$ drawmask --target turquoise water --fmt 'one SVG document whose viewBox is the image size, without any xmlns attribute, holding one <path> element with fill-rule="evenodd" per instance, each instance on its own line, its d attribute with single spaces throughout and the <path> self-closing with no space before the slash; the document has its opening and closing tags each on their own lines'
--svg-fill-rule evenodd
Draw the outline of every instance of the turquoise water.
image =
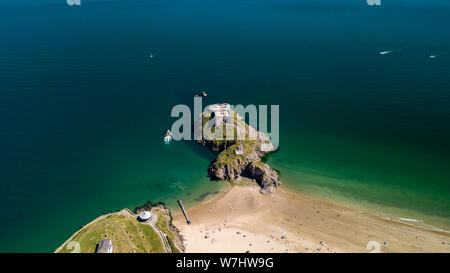
<svg viewBox="0 0 450 273">
<path fill-rule="evenodd" d="M 169 110 L 178 103 L 191 104 L 194 90 L 209 90 L 207 103 L 224 102 L 235 104 L 280 104 L 280 150 L 266 158 L 269 164 L 280 171 L 284 187 L 323 195 L 329 198 L 402 210 L 405 217 L 426 215 L 438 218 L 448 228 L 450 216 L 450 35 L 450 4 L 446 1 L 382 1 L 382 7 L 368 6 L 365 1 L 308 1 L 274 0 L 218 1 L 85 0 L 80 7 L 69 7 L 64 0 L 18 1 L 3 0 L 0 4 L 0 200 L 1 207 L 0 252 L 27 252 L 52 251 L 81 226 L 101 214 L 125 207 L 132 208 L 148 200 L 162 201 L 176 208 L 174 201 L 181 198 L 190 206 L 223 189 L 224 184 L 208 181 L 207 167 L 214 154 L 191 142 L 178 142 L 164 146 L 161 136 L 173 123 Z M 395 50 L 386 56 L 377 53 L 387 50 Z"/>
</svg>

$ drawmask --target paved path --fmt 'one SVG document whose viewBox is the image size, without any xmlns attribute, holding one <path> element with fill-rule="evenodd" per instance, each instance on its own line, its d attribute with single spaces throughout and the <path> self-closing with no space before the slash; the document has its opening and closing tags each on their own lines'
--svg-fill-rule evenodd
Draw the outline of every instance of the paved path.
<svg viewBox="0 0 450 273">
<path fill-rule="evenodd" d="M 160 237 L 164 245 L 165 249 L 167 253 L 171 253 L 172 252 L 170 247 L 168 244 L 166 239 L 165 238 L 165 234 L 160 231 L 156 226 L 157 220 L 158 220 L 158 216 L 156 213 L 152 213 L 152 216 L 150 220 L 146 222 L 148 224 L 156 230 Z"/>
</svg>

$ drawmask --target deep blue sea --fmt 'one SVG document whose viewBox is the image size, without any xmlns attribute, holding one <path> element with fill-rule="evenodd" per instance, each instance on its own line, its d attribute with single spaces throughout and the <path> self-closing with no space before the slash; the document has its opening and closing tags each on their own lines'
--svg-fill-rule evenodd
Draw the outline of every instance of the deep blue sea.
<svg viewBox="0 0 450 273">
<path fill-rule="evenodd" d="M 192 142 L 186 141 L 164 144 L 161 137 L 176 119 L 170 117 L 171 108 L 178 104 L 193 104 L 192 93 L 207 89 L 206 103 L 227 102 L 233 104 L 280 105 L 280 150 L 267 158 L 267 162 L 280 172 L 284 188 L 322 196 L 333 201 L 396 212 L 405 217 L 430 221 L 450 230 L 450 2 L 446 0 L 381 0 L 381 6 L 371 6 L 364 0 L 81 0 L 81 6 L 69 6 L 65 0 L 0 0 L 0 206 L 0 252 L 52 252 L 80 227 L 101 214 L 126 207 L 133 208 L 148 200 L 164 202 L 176 210 L 175 201 L 181 198 L 189 207 L 224 189 L 226 183 L 209 181 L 207 169 L 215 154 Z"/>
</svg>

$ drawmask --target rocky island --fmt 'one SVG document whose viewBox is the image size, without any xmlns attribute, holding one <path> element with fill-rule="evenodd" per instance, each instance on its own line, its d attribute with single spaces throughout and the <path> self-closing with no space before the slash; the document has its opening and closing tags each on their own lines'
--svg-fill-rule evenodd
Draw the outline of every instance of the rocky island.
<svg viewBox="0 0 450 273">
<path fill-rule="evenodd" d="M 261 160 L 263 156 L 276 150 L 269 137 L 243 121 L 245 119 L 236 112 L 232 110 L 229 104 L 215 104 L 210 106 L 203 112 L 201 117 L 196 123 L 197 129 L 201 128 L 202 132 L 202 137 L 196 141 L 214 151 L 219 152 L 217 158 L 212 161 L 208 169 L 210 177 L 215 180 L 225 180 L 232 183 L 241 184 L 256 182 L 260 187 L 260 193 L 273 193 L 275 188 L 281 184 L 278 173 Z"/>
</svg>

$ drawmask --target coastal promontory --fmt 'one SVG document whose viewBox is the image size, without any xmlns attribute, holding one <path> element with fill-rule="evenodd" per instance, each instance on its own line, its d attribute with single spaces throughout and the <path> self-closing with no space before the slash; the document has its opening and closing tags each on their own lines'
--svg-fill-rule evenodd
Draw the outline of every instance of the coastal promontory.
<svg viewBox="0 0 450 273">
<path fill-rule="evenodd" d="M 276 151 L 275 147 L 268 136 L 264 133 L 257 130 L 245 122 L 243 117 L 236 112 L 232 110 L 229 104 L 215 104 L 210 106 L 202 114 L 201 118 L 197 121 L 195 126 L 201 126 L 202 134 L 202 138 L 196 141 L 210 149 L 219 153 L 216 159 L 211 162 L 208 171 L 211 179 L 218 180 L 225 180 L 232 183 L 241 184 L 256 182 L 260 187 L 262 193 L 273 193 L 275 188 L 281 184 L 278 173 L 268 165 L 261 161 L 265 154 Z"/>
</svg>

